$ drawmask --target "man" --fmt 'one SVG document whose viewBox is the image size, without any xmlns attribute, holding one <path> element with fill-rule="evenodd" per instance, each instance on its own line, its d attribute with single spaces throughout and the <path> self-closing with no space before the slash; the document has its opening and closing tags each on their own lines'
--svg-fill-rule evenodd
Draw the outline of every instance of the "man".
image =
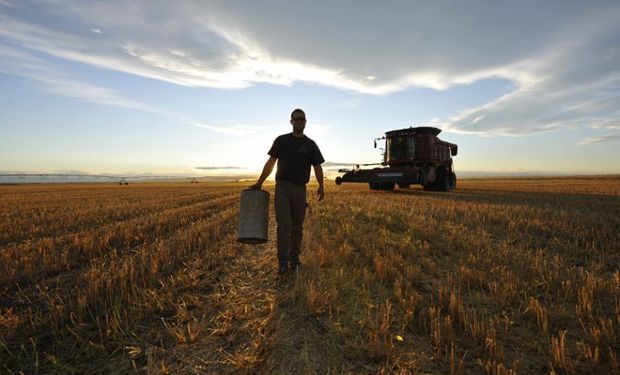
<svg viewBox="0 0 620 375">
<path fill-rule="evenodd" d="M 264 181 L 271 173 L 277 160 L 275 196 L 275 210 L 277 226 L 277 256 L 279 265 L 278 274 L 285 274 L 289 269 L 296 270 L 300 265 L 300 256 L 306 205 L 306 185 L 309 181 L 310 175 L 310 166 L 313 166 L 316 179 L 319 185 L 317 192 L 319 201 L 324 198 L 323 172 L 321 165 L 324 161 L 322 154 L 315 142 L 303 134 L 306 123 L 306 117 L 304 111 L 296 108 L 291 114 L 290 122 L 293 127 L 293 132 L 277 137 L 268 153 L 269 157 L 258 180 L 249 188 L 260 189 Z"/>
</svg>

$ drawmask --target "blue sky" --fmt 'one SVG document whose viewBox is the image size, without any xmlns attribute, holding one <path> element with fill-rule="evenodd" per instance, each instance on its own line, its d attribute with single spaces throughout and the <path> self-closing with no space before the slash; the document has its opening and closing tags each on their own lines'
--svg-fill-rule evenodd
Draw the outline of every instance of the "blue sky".
<svg viewBox="0 0 620 375">
<path fill-rule="evenodd" d="M 387 4 L 371 1 L 136 1 L 0 0 L 0 171 L 183 174 L 258 174 L 274 137 L 290 131 L 289 114 L 296 107 L 305 109 L 308 119 L 306 134 L 318 143 L 327 161 L 341 163 L 372 163 L 381 158 L 371 141 L 386 131 L 412 126 L 435 125 L 443 130 L 440 138 L 460 145 L 455 162 L 456 172 L 585 174 L 620 173 L 620 2 L 612 1 L 429 2 L 395 1 Z"/>
</svg>

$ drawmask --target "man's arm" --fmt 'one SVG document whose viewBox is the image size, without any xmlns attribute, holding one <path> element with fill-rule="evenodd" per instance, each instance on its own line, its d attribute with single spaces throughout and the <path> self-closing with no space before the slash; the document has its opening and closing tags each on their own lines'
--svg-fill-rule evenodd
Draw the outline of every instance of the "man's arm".
<svg viewBox="0 0 620 375">
<path fill-rule="evenodd" d="M 271 156 L 270 157 L 265 164 L 262 172 L 257 182 L 249 187 L 251 189 L 259 189 L 261 188 L 263 183 L 266 179 L 271 173 L 274 167 L 277 160 L 277 159 Z"/>
<path fill-rule="evenodd" d="M 319 201 L 323 199 L 324 197 L 324 179 L 323 172 L 321 164 L 313 165 L 314 169 L 315 176 L 319 185 L 319 187 L 317 191 L 318 199 Z"/>
</svg>

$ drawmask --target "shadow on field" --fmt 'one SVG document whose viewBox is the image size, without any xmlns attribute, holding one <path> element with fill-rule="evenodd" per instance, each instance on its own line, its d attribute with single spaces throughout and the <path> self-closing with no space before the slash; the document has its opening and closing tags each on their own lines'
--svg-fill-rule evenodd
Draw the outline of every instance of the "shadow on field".
<svg viewBox="0 0 620 375">
<path fill-rule="evenodd" d="M 459 188 L 450 192 L 430 192 L 421 190 L 403 189 L 385 193 L 390 194 L 410 196 L 463 202 L 497 204 L 519 205 L 545 207 L 549 207 L 574 203 L 574 208 L 614 210 L 620 210 L 620 197 L 613 195 L 592 194 L 580 193 L 550 192 L 530 192 L 498 190 L 486 190 L 466 188 Z"/>
</svg>

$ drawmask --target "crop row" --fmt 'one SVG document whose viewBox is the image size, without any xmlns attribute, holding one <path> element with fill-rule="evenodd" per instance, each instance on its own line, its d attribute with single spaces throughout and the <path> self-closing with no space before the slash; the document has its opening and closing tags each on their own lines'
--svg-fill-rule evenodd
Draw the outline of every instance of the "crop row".
<svg viewBox="0 0 620 375">
<path fill-rule="evenodd" d="M 10 210 L 20 213 L 11 215 L 7 214 L 0 218 L 0 248 L 16 242 L 25 241 L 31 242 L 45 236 L 60 236 L 74 231 L 91 227 L 104 225 L 110 222 L 125 220 L 169 208 L 181 207 L 231 194 L 226 191 L 219 191 L 200 194 L 196 193 L 177 196 L 170 194 L 162 196 L 146 196 L 134 201 L 118 203 L 112 199 L 108 201 L 76 200 L 51 208 L 42 202 L 29 209 L 17 204 Z"/>
<path fill-rule="evenodd" d="M 480 203 L 479 199 L 459 199 L 453 195 L 445 197 L 415 193 L 391 196 L 386 204 L 386 194 L 338 194 L 329 206 L 318 206 L 310 220 L 311 235 L 306 247 L 313 249 L 306 259 L 310 264 L 308 283 L 298 290 L 298 297 L 313 313 L 328 316 L 334 339 L 359 361 L 398 363 L 405 368 L 422 363 L 425 370 L 459 373 L 477 370 L 488 374 L 524 372 L 539 372 L 541 368 L 567 373 L 592 370 L 611 371 L 617 368 L 617 352 L 620 342 L 620 273 L 617 269 L 618 245 L 612 235 L 619 221 L 596 212 L 588 213 L 587 207 L 577 210 L 569 208 L 570 197 L 553 207 L 526 206 L 515 201 L 502 204 Z M 419 346 L 432 348 L 431 356 L 410 356 Z M 312 274 L 313 267 L 320 269 L 321 277 Z"/>
<path fill-rule="evenodd" d="M 32 243 L 27 243 L 6 247 L 0 251 L 0 272 L 2 283 L 13 282 L 28 279 L 38 274 L 44 275 L 53 275 L 60 272 L 65 272 L 78 265 L 89 262 L 94 258 L 115 252 L 123 253 L 145 242 L 152 242 L 165 237 L 173 230 L 187 225 L 196 220 L 214 215 L 223 208 L 233 204 L 236 198 L 227 196 L 180 208 L 171 208 L 161 211 L 154 212 L 143 216 L 122 221 L 113 222 L 96 228 L 91 228 L 56 237 L 48 237 L 40 239 Z"/>
<path fill-rule="evenodd" d="M 198 277 L 209 277 L 208 271 L 217 267 L 228 254 L 223 253 L 219 244 L 222 238 L 231 232 L 237 209 L 233 204 L 218 210 L 215 215 L 198 219 L 176 229 L 169 237 L 141 244 L 128 253 L 115 252 L 105 258 L 98 258 L 73 277 L 62 278 L 55 282 L 15 294 L 11 299 L 16 300 L 26 298 L 39 303 L 28 303 L 5 312 L 4 317 L 10 317 L 17 322 L 11 329 L 1 332 L 0 343 L 10 355 L 4 365 L 7 370 L 19 369 L 79 372 L 87 370 L 89 362 L 98 360 L 105 364 L 105 357 L 118 356 L 117 349 L 127 347 L 138 339 L 142 343 L 155 339 L 149 326 L 160 325 L 162 319 L 174 314 L 179 306 L 170 287 L 171 280 L 194 283 L 186 277 L 195 273 L 191 266 L 202 269 Z M 47 341 L 46 347 L 38 348 L 35 344 L 25 348 L 19 338 L 36 336 L 38 346 Z M 40 362 L 33 359 L 40 354 L 42 358 Z M 159 340 L 167 338 L 157 334 Z"/>
</svg>

